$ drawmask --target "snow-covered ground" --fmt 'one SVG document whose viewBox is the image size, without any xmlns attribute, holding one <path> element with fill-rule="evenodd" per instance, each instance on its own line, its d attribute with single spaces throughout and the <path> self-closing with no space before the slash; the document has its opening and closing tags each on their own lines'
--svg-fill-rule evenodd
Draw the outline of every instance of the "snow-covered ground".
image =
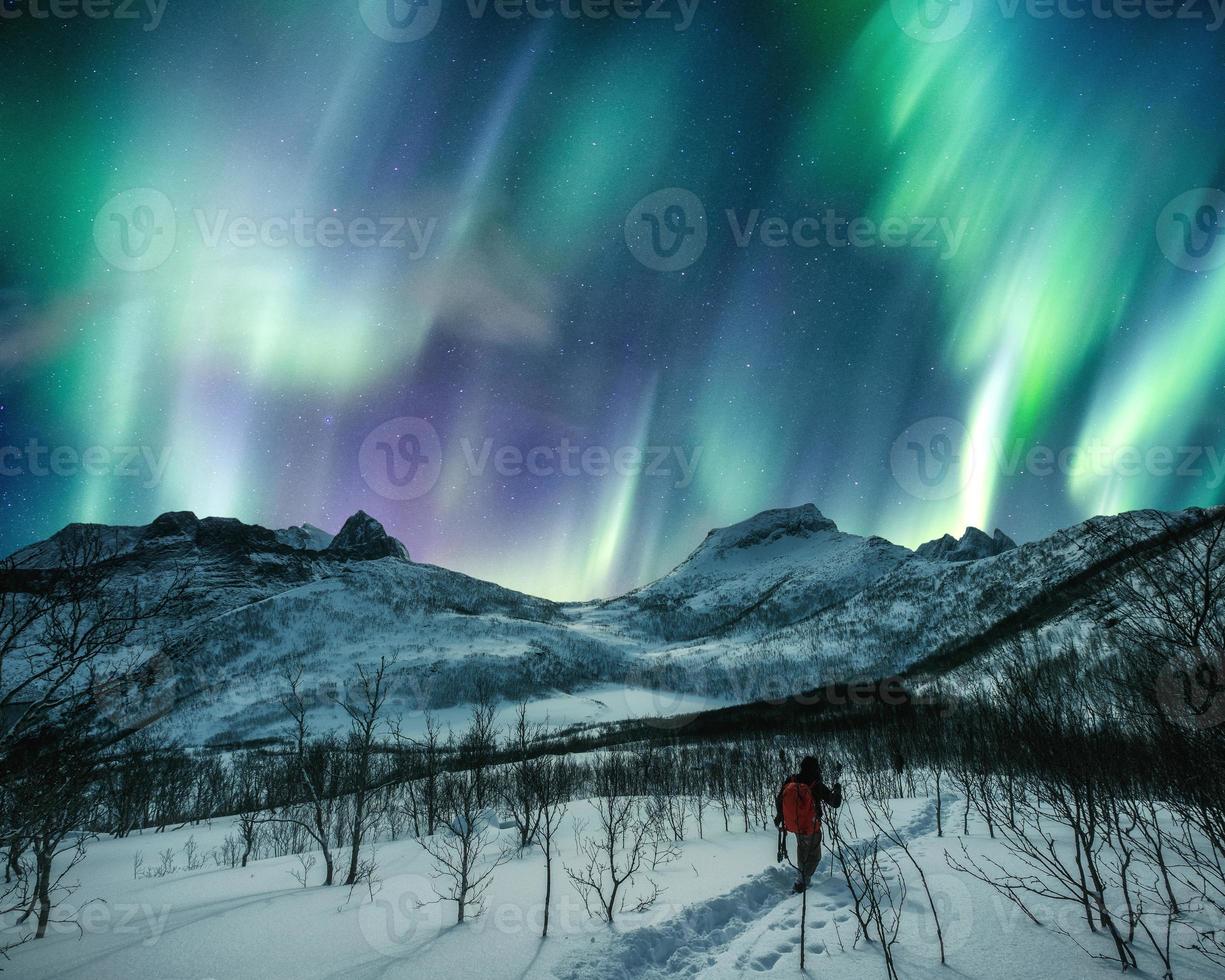
<svg viewBox="0 0 1225 980">
<path fill-rule="evenodd" d="M 638 719 L 649 719 L 664 728 L 682 725 L 696 713 L 735 704 L 733 699 L 642 687 L 607 684 L 574 693 L 559 691 L 545 692 L 526 703 L 528 721 L 554 730 L 573 726 L 589 726 Z M 472 707 L 466 704 L 427 711 L 407 707 L 399 699 L 391 698 L 386 712 L 388 725 L 393 725 L 405 737 L 419 738 L 425 734 L 427 717 L 431 717 L 444 739 L 449 730 L 458 736 L 468 727 L 472 717 Z M 346 732 L 351 720 L 341 706 L 332 702 L 325 702 L 312 708 L 311 723 L 317 731 Z M 284 737 L 288 726 L 287 714 L 281 709 L 269 713 L 246 731 L 247 738 Z M 499 702 L 494 721 L 499 730 L 507 730 L 512 724 L 519 708 L 515 703 Z"/>
<path fill-rule="evenodd" d="M 207 867 L 134 881 L 133 858 L 140 851 L 147 869 L 159 863 L 159 852 L 172 848 L 181 866 L 189 837 L 206 853 L 232 831 L 230 821 L 94 843 L 74 874 L 82 883 L 73 900 L 81 926 L 55 925 L 49 938 L 19 948 L 6 968 L 17 977 L 93 980 L 197 978 L 480 978 L 484 980 L 699 977 L 797 976 L 801 898 L 791 893 L 792 872 L 776 865 L 774 833 L 727 831 L 714 808 L 706 810 L 705 839 L 684 841 L 678 859 L 649 873 L 664 891 L 651 911 L 621 915 L 612 927 L 589 918 L 560 866 L 574 861 L 574 836 L 569 825 L 559 835 L 549 939 L 539 938 L 544 886 L 543 858 L 531 851 L 497 869 L 481 916 L 457 927 L 453 904 L 422 904 L 433 900 L 430 860 L 417 841 L 401 840 L 377 845 L 378 881 L 373 890 L 319 887 L 318 864 L 303 889 L 290 873 L 300 867 L 298 857 L 264 859 L 242 869 Z M 894 805 L 895 820 L 925 872 L 942 917 L 949 966 L 941 969 L 934 929 L 917 875 L 910 874 L 897 958 L 900 977 L 1073 978 L 1117 975 L 1117 964 L 1091 958 L 1052 928 L 1061 922 L 1094 952 L 1109 954 L 1106 938 L 1087 936 L 1076 908 L 1041 909 L 1047 927 L 1038 927 L 988 887 L 948 869 L 944 850 L 959 854 L 961 803 L 946 797 L 944 840 L 935 836 L 934 800 L 899 800 Z M 807 974 L 856 980 L 886 975 L 878 945 L 857 943 L 847 888 L 826 857 L 807 897 Z M 1176 955 L 1175 976 L 1197 978 L 1213 975 L 1201 962 L 1182 951 Z M 977 831 L 972 817 L 969 852 L 1003 858 L 1002 847 Z M 1143 975 L 1160 976 L 1155 959 L 1136 943 Z M 572 805 L 569 821 L 591 819 L 589 804 Z"/>
<path fill-rule="evenodd" d="M 649 719 L 662 727 L 680 726 L 695 713 L 728 706 L 734 703 L 733 699 L 641 687 L 608 684 L 595 686 L 577 693 L 556 692 L 532 699 L 527 705 L 528 721 L 554 729 L 577 725 L 595 725 L 626 720 Z M 471 722 L 472 710 L 469 705 L 434 710 L 430 714 L 444 733 L 449 729 L 460 735 Z M 426 716 L 424 711 L 410 710 L 398 715 L 399 730 L 406 735 L 419 738 L 425 732 Z M 495 716 L 495 726 L 500 730 L 510 730 L 518 709 L 515 704 L 499 703 Z M 338 715 L 334 728 L 343 729 L 349 722 Z"/>
</svg>

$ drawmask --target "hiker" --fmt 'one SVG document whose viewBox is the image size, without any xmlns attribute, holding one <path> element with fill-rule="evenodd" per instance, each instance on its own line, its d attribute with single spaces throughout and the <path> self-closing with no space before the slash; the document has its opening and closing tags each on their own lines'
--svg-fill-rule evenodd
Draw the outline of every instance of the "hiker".
<svg viewBox="0 0 1225 980">
<path fill-rule="evenodd" d="M 785 832 L 796 834 L 797 844 L 796 865 L 800 876 L 793 888 L 797 894 L 806 890 L 821 859 L 821 804 L 837 809 L 842 803 L 841 785 L 836 778 L 832 789 L 823 783 L 820 765 L 815 758 L 809 756 L 802 759 L 798 772 L 787 778 L 777 796 L 775 825 L 780 830 L 780 855 L 785 856 Z"/>
</svg>

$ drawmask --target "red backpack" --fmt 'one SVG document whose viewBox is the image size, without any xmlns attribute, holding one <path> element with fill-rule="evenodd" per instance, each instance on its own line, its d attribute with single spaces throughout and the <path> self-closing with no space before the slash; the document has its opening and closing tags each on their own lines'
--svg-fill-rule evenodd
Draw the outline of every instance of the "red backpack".
<svg viewBox="0 0 1225 980">
<path fill-rule="evenodd" d="M 783 826 L 786 831 L 795 834 L 808 835 L 820 832 L 820 819 L 819 810 L 809 785 L 795 780 L 790 780 L 784 786 L 782 792 L 782 804 Z"/>
</svg>

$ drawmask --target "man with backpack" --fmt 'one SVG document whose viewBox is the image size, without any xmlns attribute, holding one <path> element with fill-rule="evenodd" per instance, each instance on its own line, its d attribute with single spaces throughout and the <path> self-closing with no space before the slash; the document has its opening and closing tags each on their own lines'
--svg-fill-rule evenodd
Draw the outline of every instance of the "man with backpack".
<svg viewBox="0 0 1225 980">
<path fill-rule="evenodd" d="M 815 758 L 809 756 L 802 759 L 798 773 L 788 776 L 778 794 L 775 824 L 780 830 L 780 861 L 785 857 L 785 846 L 781 836 L 788 832 L 796 835 L 797 843 L 796 865 L 800 875 L 793 890 L 798 894 L 806 889 L 820 861 L 822 837 L 821 806 L 840 807 L 842 800 L 841 786 L 836 777 L 832 789 L 823 783 L 820 765 Z"/>
</svg>

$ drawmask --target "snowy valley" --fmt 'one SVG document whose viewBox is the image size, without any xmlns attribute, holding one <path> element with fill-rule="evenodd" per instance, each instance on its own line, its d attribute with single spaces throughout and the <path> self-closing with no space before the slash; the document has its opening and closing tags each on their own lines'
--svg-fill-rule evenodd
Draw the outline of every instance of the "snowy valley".
<svg viewBox="0 0 1225 980">
<path fill-rule="evenodd" d="M 999 530 L 993 539 L 975 529 L 910 550 L 878 538 L 847 534 L 811 505 L 767 512 L 714 531 L 672 573 L 614 600 L 556 604 L 409 558 L 409 551 L 363 512 L 352 516 L 335 537 L 310 526 L 273 531 L 226 519 L 167 513 L 145 527 L 101 528 L 75 525 L 12 556 L 18 574 L 37 575 L 75 535 L 97 534 L 113 560 L 116 586 L 183 576 L 192 601 L 190 619 L 173 623 L 173 642 L 145 651 L 146 662 L 104 699 L 117 724 L 153 722 L 161 733 L 193 745 L 232 745 L 279 736 L 285 725 L 279 699 L 288 670 L 300 671 L 318 726 L 344 725 L 333 699 L 353 681 L 355 666 L 393 658 L 402 669 L 390 708 L 413 726 L 427 709 L 462 716 L 464 707 L 484 695 L 505 703 L 534 702 L 537 718 L 571 726 L 679 714 L 788 695 L 841 681 L 972 668 L 987 636 L 995 647 L 1027 630 L 1076 637 L 1090 631 L 1083 612 L 1095 592 L 1094 575 L 1144 544 L 1129 540 L 1126 553 L 1113 554 L 1082 525 L 1018 548 Z"/>
<path fill-rule="evenodd" d="M 1212 658 L 1169 653 L 1183 627 L 1216 641 L 1225 621 L 1225 510 L 1104 517 L 1023 546 L 975 530 L 914 550 L 842 532 L 812 505 L 768 512 L 710 533 L 680 566 L 653 583 L 608 601 L 556 604 L 415 561 L 366 514 L 354 515 L 335 536 L 311 527 L 276 530 L 170 513 L 141 528 L 72 527 L 16 554 L 6 567 L 3 648 L 58 699 L 71 725 L 34 725 L 10 695 L 1 745 L 16 774 L 5 795 L 7 866 L 0 943 L 19 977 L 373 977 L 606 978 L 786 976 L 1069 978 L 1125 972 L 1206 979 L 1225 962 L 1219 752 L 1224 712 Z M 804 756 L 837 788 L 817 810 L 823 854 L 805 888 L 800 838 L 776 793 Z M 79 650 L 94 650 L 83 687 L 66 667 Z"/>
</svg>

